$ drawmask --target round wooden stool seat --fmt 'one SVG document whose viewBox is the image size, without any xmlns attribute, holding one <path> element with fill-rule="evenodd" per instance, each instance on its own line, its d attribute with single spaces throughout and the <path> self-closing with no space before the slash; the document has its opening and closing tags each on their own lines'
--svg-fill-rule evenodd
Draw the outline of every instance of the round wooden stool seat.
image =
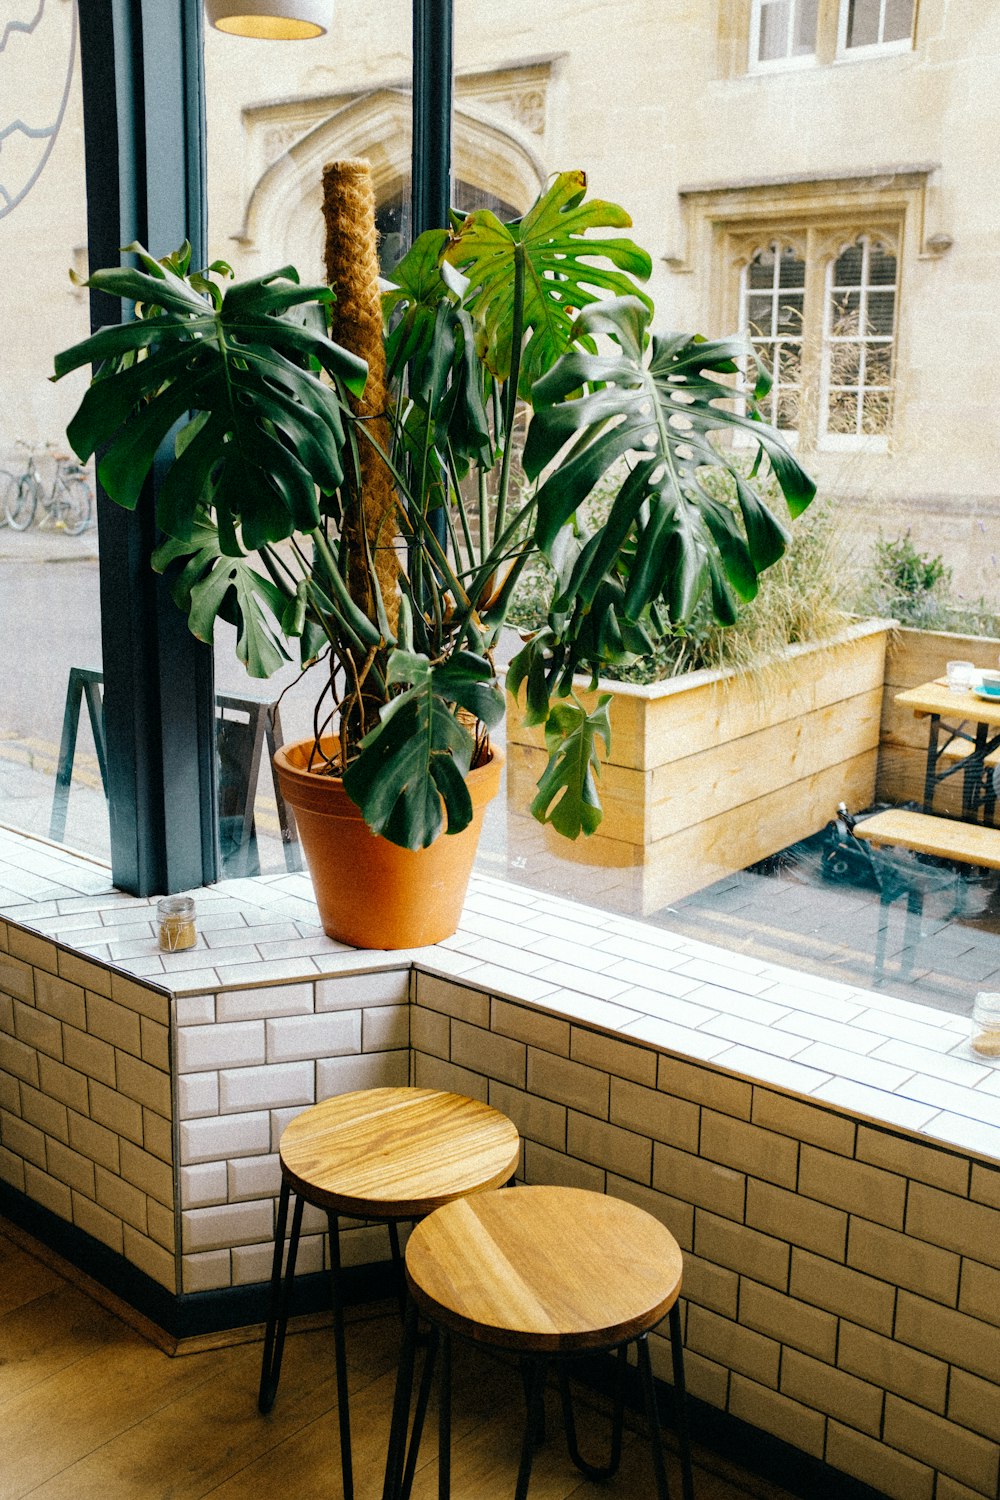
<svg viewBox="0 0 1000 1500">
<path fill-rule="evenodd" d="M 484 1192 L 443 1205 L 415 1227 L 406 1248 L 405 1263 L 409 1300 L 386 1463 L 383 1500 L 409 1500 L 436 1360 L 440 1352 L 438 1500 L 450 1497 L 452 1336 L 518 1354 L 526 1381 L 527 1413 L 514 1500 L 527 1500 L 534 1450 L 544 1428 L 544 1392 L 549 1364 L 557 1368 L 567 1445 L 572 1463 L 590 1479 L 604 1481 L 616 1474 L 621 1457 L 628 1349 L 634 1345 L 650 1436 L 654 1494 L 661 1500 L 669 1500 L 667 1471 L 647 1335 L 665 1318 L 669 1318 L 683 1500 L 693 1500 L 693 1476 L 685 1413 L 682 1335 L 678 1303 L 683 1271 L 681 1250 L 671 1233 L 651 1215 L 627 1202 L 595 1192 L 555 1186 L 524 1186 L 505 1191 Z M 617 1364 L 609 1462 L 595 1466 L 580 1451 L 568 1377 L 575 1356 L 614 1352 Z M 431 1341 L 419 1387 L 408 1451 L 407 1442 L 419 1316 L 431 1323 Z"/>
<path fill-rule="evenodd" d="M 402 1299 L 404 1291 L 397 1223 L 420 1218 L 462 1196 L 495 1188 L 511 1180 L 519 1157 L 519 1134 L 509 1118 L 480 1101 L 437 1090 L 402 1087 L 371 1089 L 335 1096 L 306 1109 L 289 1123 L 278 1142 L 282 1178 L 277 1212 L 269 1305 L 257 1405 L 263 1414 L 272 1408 L 279 1380 L 305 1202 L 324 1210 L 328 1218 L 334 1339 L 344 1500 L 354 1495 L 340 1252 L 340 1217 L 348 1216 L 386 1223 Z M 295 1202 L 285 1268 L 282 1275 L 289 1204 L 294 1194 Z"/>
<path fill-rule="evenodd" d="M 480 1101 L 449 1093 L 417 1088 L 381 1088 L 334 1096 L 306 1110 L 287 1126 L 278 1143 L 283 1177 L 292 1189 L 312 1203 L 335 1213 L 367 1218 L 402 1220 L 421 1217 L 463 1195 L 501 1186 L 512 1177 L 519 1156 L 519 1135 L 509 1118 Z"/>
<path fill-rule="evenodd" d="M 669 1313 L 681 1287 L 682 1259 L 678 1243 L 663 1225 L 632 1204 L 597 1193 L 564 1187 L 524 1186 L 512 1191 L 489 1193 L 449 1204 L 416 1227 L 406 1248 L 407 1281 L 418 1308 L 434 1321 L 467 1338 L 510 1350 L 561 1353 L 613 1348 L 653 1328 Z"/>
</svg>

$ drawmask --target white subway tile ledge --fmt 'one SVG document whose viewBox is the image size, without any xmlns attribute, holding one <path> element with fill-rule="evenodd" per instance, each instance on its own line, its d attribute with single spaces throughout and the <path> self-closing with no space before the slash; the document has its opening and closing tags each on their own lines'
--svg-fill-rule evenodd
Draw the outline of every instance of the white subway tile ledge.
<svg viewBox="0 0 1000 1500">
<path fill-rule="evenodd" d="M 0 946 L 0 991 L 13 964 L 38 961 L 36 952 L 18 950 L 34 933 L 63 952 L 163 991 L 186 1018 L 205 996 L 237 993 L 244 1014 L 268 1014 L 266 996 L 254 1007 L 252 991 L 275 989 L 274 1016 L 284 1014 L 279 989 L 314 984 L 321 993 L 338 980 L 409 969 L 468 985 L 496 997 L 725 1072 L 994 1161 L 1000 1158 L 1000 1067 L 970 1062 L 967 1024 L 955 1015 L 734 953 L 629 919 L 483 876 L 473 876 L 460 931 L 445 946 L 403 951 L 358 951 L 327 938 L 321 931 L 307 875 L 284 874 L 230 882 L 196 891 L 199 943 L 186 954 L 160 955 L 155 941 L 155 899 L 130 898 L 111 888 L 107 870 L 88 858 L 10 830 L 0 829 L 0 862 L 33 872 L 39 899 L 9 892 L 0 902 L 0 920 L 11 924 Z M 294 954 L 277 956 L 275 936 L 295 921 Z"/>
</svg>

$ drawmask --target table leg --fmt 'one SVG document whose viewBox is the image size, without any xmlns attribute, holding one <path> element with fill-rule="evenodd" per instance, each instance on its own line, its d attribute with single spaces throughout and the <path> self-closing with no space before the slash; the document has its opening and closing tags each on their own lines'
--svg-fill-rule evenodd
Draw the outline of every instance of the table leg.
<svg viewBox="0 0 1000 1500">
<path fill-rule="evenodd" d="M 923 813 L 932 814 L 934 797 L 937 780 L 938 743 L 940 724 L 940 715 L 933 713 L 930 717 L 930 723 L 927 760 L 925 774 Z"/>
</svg>

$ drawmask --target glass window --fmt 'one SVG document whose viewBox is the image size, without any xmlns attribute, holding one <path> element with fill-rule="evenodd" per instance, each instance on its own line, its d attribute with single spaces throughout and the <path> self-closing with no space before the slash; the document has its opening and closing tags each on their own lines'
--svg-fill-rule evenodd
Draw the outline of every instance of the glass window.
<svg viewBox="0 0 1000 1500">
<path fill-rule="evenodd" d="M 909 46 L 912 41 L 914 0 L 842 0 L 841 19 L 841 51 L 863 48 L 897 49 Z"/>
<path fill-rule="evenodd" d="M 751 68 L 789 64 L 797 60 L 807 61 L 815 55 L 816 45 L 818 0 L 755 0 L 751 21 Z"/>
<path fill-rule="evenodd" d="M 894 253 L 863 235 L 858 241 L 843 250 L 828 268 L 824 341 L 824 397 L 821 413 L 821 432 L 832 437 L 886 437 L 890 424 L 897 289 L 897 259 Z"/>
<path fill-rule="evenodd" d="M 795 522 L 805 572 L 774 570 L 790 639 L 801 644 L 822 591 L 877 563 L 897 589 L 954 579 L 951 599 L 934 604 L 938 628 L 981 619 L 988 666 L 1000 651 L 996 628 L 970 606 L 997 598 L 998 462 L 980 323 L 996 295 L 997 229 L 989 218 L 992 161 L 981 145 L 996 132 L 998 48 L 972 47 L 950 12 L 940 23 L 950 67 L 916 53 L 906 69 L 879 69 L 879 134 L 858 130 L 873 102 L 870 68 L 813 68 L 812 63 L 909 48 L 916 8 L 899 0 L 768 0 L 679 8 L 638 0 L 580 6 L 571 0 L 513 0 L 503 9 L 456 0 L 455 181 L 505 216 L 525 209 L 552 173 L 582 168 L 593 196 L 623 204 L 635 221 L 629 233 L 652 254 L 656 328 L 721 336 L 744 324 L 775 376 L 764 413 L 790 434 L 821 489 L 820 524 Z M 670 754 L 654 767 L 636 766 L 622 709 L 612 706 L 613 746 L 600 783 L 605 819 L 593 837 L 570 844 L 528 817 L 542 752 L 513 712 L 506 721 L 508 784 L 480 844 L 482 869 L 684 934 L 869 986 L 879 902 L 864 856 L 844 862 L 825 840 L 839 800 L 859 808 L 922 796 L 927 727 L 889 708 L 880 746 L 878 689 L 862 694 L 860 727 L 846 718 L 844 684 L 853 669 L 823 666 L 826 697 L 812 714 L 813 690 L 778 690 L 789 710 L 756 747 L 739 724 L 734 743 L 724 743 L 711 709 L 693 707 L 655 732 Z M 403 246 L 409 168 L 408 9 L 339 0 L 328 38 L 284 47 L 207 35 L 210 251 L 250 276 L 293 262 L 306 280 L 321 275 L 320 175 L 327 160 L 361 155 L 371 160 L 383 230 L 383 265 Z M 283 867 L 282 829 L 264 751 L 257 763 L 251 819 L 256 845 L 247 843 L 247 751 L 254 766 L 254 696 L 279 706 L 285 739 L 310 735 L 315 691 L 292 664 L 267 682 L 249 682 L 219 626 L 218 691 L 230 698 L 220 739 L 229 869 Z M 936 895 L 949 941 L 885 983 L 911 997 L 966 1003 L 972 969 L 1000 943 L 990 895 L 970 883 L 967 917 L 942 910 L 957 889 L 954 879 Z M 699 618 L 672 654 L 626 666 L 628 712 L 646 681 L 676 708 L 690 688 L 657 681 L 721 659 L 720 634 Z M 944 952 L 976 948 L 975 960 L 945 972 Z M 925 141 L 943 112 L 953 124 L 931 154 Z M 933 156 L 949 192 L 931 195 L 926 164 Z M 615 980 L 596 978 L 593 992 L 614 1002 Z M 652 803 L 639 805 L 639 784 L 655 786 Z M 720 78 L 720 54 L 742 74 Z M 775 594 L 760 595 L 769 626 Z M 744 683 L 753 705 L 768 694 Z"/>
<path fill-rule="evenodd" d="M 773 384 L 766 403 L 766 414 L 769 420 L 784 431 L 798 433 L 799 419 L 806 263 L 792 247 L 776 242 L 757 252 L 744 273 L 742 321 L 771 374 Z"/>
<path fill-rule="evenodd" d="M 69 277 L 87 275 L 87 227 L 81 90 L 75 5 L 55 3 L 12 7 L 15 18 L 0 25 L 0 243 L 5 278 L 4 313 L 0 323 L 0 636 L 4 648 L 0 674 L 0 824 L 58 839 L 105 859 L 109 857 L 109 826 L 102 779 L 101 643 L 97 543 L 91 475 L 67 458 L 66 426 L 88 383 L 83 371 L 54 385 L 47 380 L 55 352 L 85 338 L 90 332 L 88 294 Z M 64 759 L 62 788 L 56 791 L 65 714 L 69 727 L 78 726 L 72 757 Z"/>
</svg>

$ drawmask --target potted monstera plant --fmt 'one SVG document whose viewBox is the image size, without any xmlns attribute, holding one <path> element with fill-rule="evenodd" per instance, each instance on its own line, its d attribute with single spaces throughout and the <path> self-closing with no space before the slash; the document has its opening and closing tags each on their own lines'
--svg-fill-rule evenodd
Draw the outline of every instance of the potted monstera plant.
<svg viewBox="0 0 1000 1500">
<path fill-rule="evenodd" d="M 91 362 L 96 373 L 67 434 L 82 461 L 98 450 L 101 484 L 115 502 L 136 506 L 158 449 L 177 426 L 174 459 L 157 495 L 157 521 L 165 537 L 155 557 L 197 637 L 210 641 L 217 617 L 237 625 L 237 651 L 251 675 L 265 678 L 294 651 L 319 674 L 314 737 L 284 754 L 279 769 L 296 811 L 314 884 L 329 876 L 333 893 L 316 892 L 327 932 L 360 945 L 391 948 L 438 940 L 456 927 L 483 804 L 498 784 L 500 757 L 489 741 L 506 705 L 492 657 L 519 575 L 538 549 L 556 576 L 546 619 L 509 666 L 508 687 L 525 687 L 528 719 L 544 726 L 550 758 L 531 811 L 573 839 L 598 827 L 597 746 L 610 735 L 605 706 L 587 710 L 574 695 L 574 677 L 647 650 L 706 597 L 723 623 L 785 549 L 789 533 L 761 496 L 758 465 L 774 474 L 792 518 L 810 504 L 815 486 L 757 408 L 768 378 L 744 340 L 650 334 L 649 256 L 620 232 L 632 222 L 619 206 L 586 198 L 582 172 L 557 175 L 522 219 L 505 225 L 484 209 L 419 237 L 378 297 L 377 269 L 350 234 L 359 163 L 327 168 L 328 272 L 332 286 L 301 286 L 294 268 L 227 286 L 223 265 L 192 272 L 187 248 L 161 262 L 132 245 L 137 265 L 96 272 L 90 283 L 136 304 L 135 320 L 103 330 L 57 357 L 55 378 Z M 579 517 L 582 501 L 612 474 L 617 492 L 605 523 L 590 533 Z M 454 864 L 460 850 L 457 894 L 447 898 L 429 858 Z M 704 477 L 719 468 L 731 473 L 736 501 L 726 504 Z M 366 926 L 345 903 L 358 892 Z M 390 888 L 397 876 L 411 882 L 399 897 Z M 758 457 L 747 478 L 747 441 Z"/>
</svg>

